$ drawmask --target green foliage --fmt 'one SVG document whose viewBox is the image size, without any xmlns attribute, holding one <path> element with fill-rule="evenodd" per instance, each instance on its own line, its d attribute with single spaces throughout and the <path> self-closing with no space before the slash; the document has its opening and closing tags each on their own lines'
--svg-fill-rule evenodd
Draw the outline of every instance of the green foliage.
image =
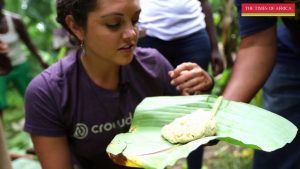
<svg viewBox="0 0 300 169">
<path fill-rule="evenodd" d="M 215 83 L 214 87 L 212 91 L 212 95 L 214 95 L 218 96 L 222 94 L 223 90 L 226 86 L 226 85 L 229 80 L 231 73 L 231 68 L 228 68 L 226 69 L 219 75 L 215 77 L 214 78 Z"/>
<path fill-rule="evenodd" d="M 19 0 L 6 0 L 6 6 L 5 6 L 7 10 L 14 12 L 20 15 L 27 27 L 27 29 L 35 44 L 37 44 L 40 50 L 51 50 L 52 46 L 52 33 L 54 29 L 58 26 L 55 21 L 55 1 L 51 0 L 29 0 L 25 1 Z"/>
<path fill-rule="evenodd" d="M 224 144 L 220 145 L 222 146 L 213 147 L 214 151 L 211 151 L 208 157 L 204 157 L 204 165 L 201 169 L 251 169 L 252 167 L 253 150 L 248 149 L 244 149 L 230 145 Z M 204 151 L 207 152 L 208 150 Z M 211 149 L 213 148 L 208 148 Z"/>
<path fill-rule="evenodd" d="M 10 91 L 9 89 L 7 94 L 8 98 L 8 102 L 9 106 L 4 112 L 4 123 L 6 134 L 7 140 L 9 140 L 8 143 L 8 148 L 12 151 L 17 152 L 24 153 L 25 149 L 26 149 L 32 146 L 31 141 L 28 134 L 24 132 L 23 131 L 24 115 L 23 104 L 23 100 L 22 98 L 16 90 L 11 86 Z"/>
<path fill-rule="evenodd" d="M 55 20 L 56 15 L 55 6 L 55 0 L 6 0 L 5 9 L 18 14 L 22 19 L 27 28 L 27 30 L 33 42 L 39 50 L 39 52 L 45 61 L 50 64 L 54 63 L 57 59 L 56 58 L 56 54 L 53 50 L 52 45 L 52 37 L 54 29 L 58 28 L 59 26 Z M 29 59 L 29 64 L 31 69 L 33 73 L 33 76 L 40 72 L 42 69 L 36 59 L 32 57 L 28 51 L 26 47 L 25 50 Z"/>
</svg>

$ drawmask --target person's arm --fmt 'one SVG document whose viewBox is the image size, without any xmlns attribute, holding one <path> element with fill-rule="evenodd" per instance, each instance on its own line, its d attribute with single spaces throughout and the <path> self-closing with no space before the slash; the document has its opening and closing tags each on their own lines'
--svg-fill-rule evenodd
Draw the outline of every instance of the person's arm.
<svg viewBox="0 0 300 169">
<path fill-rule="evenodd" d="M 9 48 L 8 45 L 0 40 L 0 54 L 7 54 L 9 52 Z"/>
<path fill-rule="evenodd" d="M 271 72 L 276 60 L 277 41 L 276 40 L 276 27 L 275 25 L 267 29 L 251 35 L 242 38 L 239 51 L 235 62 L 230 80 L 227 85 L 223 93 L 224 98 L 236 101 L 248 102 L 254 97 L 257 92 L 263 85 Z"/>
<path fill-rule="evenodd" d="M 35 151 L 37 153 L 38 157 L 43 169 L 73 169 L 73 168 L 69 147 L 66 137 L 49 137 L 45 136 L 31 135 L 32 140 L 34 145 Z"/>
<path fill-rule="evenodd" d="M 202 10 L 205 15 L 206 30 L 207 30 L 209 36 L 212 49 L 211 54 L 211 58 L 212 66 L 214 73 L 214 75 L 218 75 L 219 74 L 223 71 L 224 67 L 224 64 L 223 59 L 219 51 L 218 44 L 215 27 L 213 20 L 211 8 L 209 3 L 208 0 L 200 0 L 202 8 Z"/>
<path fill-rule="evenodd" d="M 48 66 L 49 65 L 45 62 L 44 62 L 42 58 L 38 52 L 37 48 L 34 45 L 31 40 L 24 24 L 19 18 L 14 17 L 13 20 L 15 27 L 20 37 L 30 51 L 36 58 L 39 62 L 43 68 L 47 68 Z"/>
</svg>

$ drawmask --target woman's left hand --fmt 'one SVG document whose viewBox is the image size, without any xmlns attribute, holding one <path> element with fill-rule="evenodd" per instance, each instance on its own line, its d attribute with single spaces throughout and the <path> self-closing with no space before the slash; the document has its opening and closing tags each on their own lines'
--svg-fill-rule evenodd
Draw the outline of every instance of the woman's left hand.
<svg viewBox="0 0 300 169">
<path fill-rule="evenodd" d="M 176 86 L 176 89 L 181 92 L 182 95 L 186 95 L 199 94 L 212 88 L 213 82 L 213 80 L 208 73 L 195 63 L 187 62 L 186 62 L 177 66 L 174 70 L 170 71 L 169 72 L 170 77 L 172 78 L 171 83 L 172 85 Z"/>
</svg>

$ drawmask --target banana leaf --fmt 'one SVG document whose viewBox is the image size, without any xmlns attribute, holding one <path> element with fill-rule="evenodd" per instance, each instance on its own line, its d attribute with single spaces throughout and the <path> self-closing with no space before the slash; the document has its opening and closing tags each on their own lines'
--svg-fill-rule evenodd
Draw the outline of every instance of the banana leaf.
<svg viewBox="0 0 300 169">
<path fill-rule="evenodd" d="M 267 110 L 249 104 L 222 99 L 208 95 L 198 95 L 194 96 L 176 96 L 150 97 L 146 98 L 137 106 L 129 132 L 118 134 L 111 142 L 107 148 L 107 152 L 112 160 L 116 163 L 122 165 L 132 167 L 154 169 L 162 169 L 168 166 L 173 166 L 178 159 L 187 157 L 190 152 L 202 145 L 206 144 L 211 141 L 217 139 L 235 145 L 270 152 L 281 148 L 294 139 L 298 130 L 296 126 L 286 119 Z M 161 128 L 175 119 L 192 112 L 198 109 L 201 109 L 215 113 L 217 124 L 217 131 L 215 136 L 206 137 L 189 142 L 185 144 L 172 144 L 165 140 L 161 135 Z"/>
</svg>

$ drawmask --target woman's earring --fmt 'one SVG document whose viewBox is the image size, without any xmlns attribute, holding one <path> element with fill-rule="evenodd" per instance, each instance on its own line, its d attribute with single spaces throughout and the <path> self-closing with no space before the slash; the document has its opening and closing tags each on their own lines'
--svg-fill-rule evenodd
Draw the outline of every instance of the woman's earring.
<svg viewBox="0 0 300 169">
<path fill-rule="evenodd" d="M 80 46 L 80 47 L 83 51 L 84 47 L 84 41 L 81 41 Z"/>
<path fill-rule="evenodd" d="M 80 43 L 80 46 L 82 53 L 85 53 L 85 47 L 83 39 Z"/>
</svg>

